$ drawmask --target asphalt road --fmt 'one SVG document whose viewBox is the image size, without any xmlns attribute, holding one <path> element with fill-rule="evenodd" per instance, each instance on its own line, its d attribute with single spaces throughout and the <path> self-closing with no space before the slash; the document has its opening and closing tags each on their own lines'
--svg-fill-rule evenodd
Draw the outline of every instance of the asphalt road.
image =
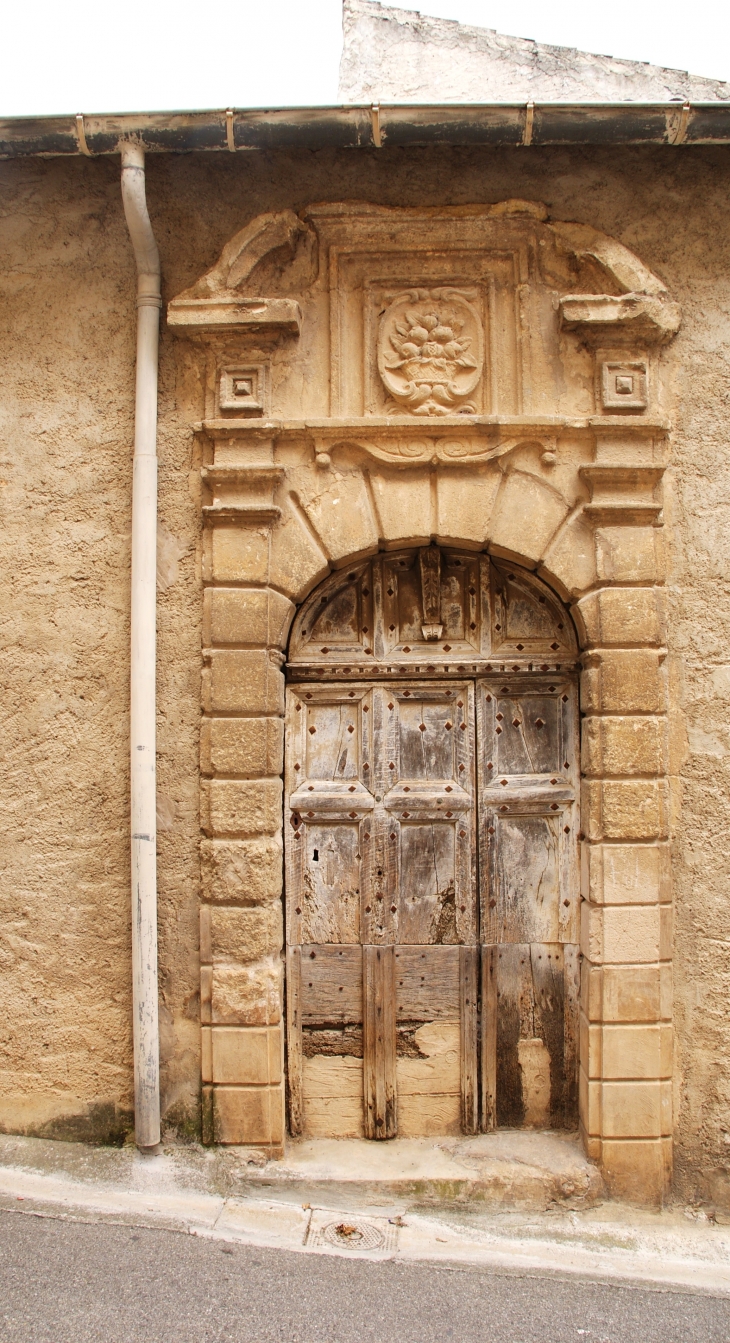
<svg viewBox="0 0 730 1343">
<path fill-rule="evenodd" d="M 498 1273 L 477 1269 L 362 1261 L 232 1245 L 171 1232 L 103 1223 L 72 1222 L 22 1213 L 0 1212 L 0 1339 L 21 1343 L 276 1343 L 438 1343 L 451 1339 L 469 1343 L 726 1343 L 730 1337 L 730 1300 L 704 1294 L 602 1285 L 584 1281 Z"/>
</svg>

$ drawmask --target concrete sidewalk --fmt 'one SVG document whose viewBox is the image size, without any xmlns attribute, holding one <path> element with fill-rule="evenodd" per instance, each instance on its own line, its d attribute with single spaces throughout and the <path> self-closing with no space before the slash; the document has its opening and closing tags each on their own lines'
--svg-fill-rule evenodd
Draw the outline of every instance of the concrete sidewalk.
<svg viewBox="0 0 730 1343">
<path fill-rule="evenodd" d="M 40 1216 L 165 1228 L 200 1237 L 303 1252 L 405 1262 L 427 1261 L 488 1267 L 524 1274 L 578 1275 L 594 1280 L 651 1284 L 730 1295 L 730 1221 L 690 1208 L 653 1213 L 602 1200 L 600 1188 L 573 1140 L 565 1134 L 498 1134 L 472 1140 L 415 1141 L 398 1145 L 294 1143 L 284 1163 L 264 1163 L 247 1149 L 166 1148 L 152 1156 L 141 1156 L 134 1148 L 110 1149 L 16 1137 L 0 1137 L 0 1207 Z"/>
</svg>

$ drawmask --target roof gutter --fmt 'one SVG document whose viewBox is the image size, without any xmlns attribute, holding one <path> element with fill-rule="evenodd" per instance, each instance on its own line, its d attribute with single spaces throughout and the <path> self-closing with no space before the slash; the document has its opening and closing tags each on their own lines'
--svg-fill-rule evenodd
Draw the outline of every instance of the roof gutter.
<svg viewBox="0 0 730 1343">
<path fill-rule="evenodd" d="M 90 157 L 119 153 L 120 141 L 137 141 L 147 152 L 238 151 L 406 147 L 429 145 L 515 147 L 524 146 L 641 145 L 652 144 L 662 146 L 730 144 L 730 101 L 706 103 L 470 103 L 348 106 L 140 113 L 0 119 L 0 157 L 85 155 Z"/>
</svg>

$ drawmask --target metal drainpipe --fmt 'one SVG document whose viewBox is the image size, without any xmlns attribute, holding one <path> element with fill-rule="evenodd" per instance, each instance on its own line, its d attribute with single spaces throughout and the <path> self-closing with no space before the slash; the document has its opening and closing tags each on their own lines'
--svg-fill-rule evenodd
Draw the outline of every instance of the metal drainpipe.
<svg viewBox="0 0 730 1343">
<path fill-rule="evenodd" d="M 130 733 L 131 773 L 131 861 L 135 1138 L 138 1148 L 149 1149 L 160 1142 L 160 1116 L 156 857 L 156 682 L 157 402 L 160 289 L 160 260 L 146 205 L 144 149 L 129 142 L 121 145 L 123 205 L 137 265 L 137 320 L 135 430 L 132 503 Z"/>
</svg>

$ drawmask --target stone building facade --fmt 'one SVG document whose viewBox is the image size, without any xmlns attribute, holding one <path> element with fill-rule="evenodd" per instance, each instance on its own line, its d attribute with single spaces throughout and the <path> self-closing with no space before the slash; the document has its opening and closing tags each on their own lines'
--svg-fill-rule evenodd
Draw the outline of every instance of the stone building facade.
<svg viewBox="0 0 730 1343">
<path fill-rule="evenodd" d="M 367 149 L 147 156 L 147 192 L 164 274 L 159 417 L 158 855 L 163 1109 L 168 1133 L 280 1151 L 290 1135 L 478 1132 L 497 1125 L 577 1127 L 612 1191 L 656 1201 L 669 1194 L 728 1203 L 727 699 L 726 370 L 729 342 L 725 148 L 388 148 Z M 133 268 L 119 196 L 118 160 L 74 157 L 0 163 L 5 332 L 2 336 L 5 554 L 4 1014 L 0 1122 L 5 1131 L 118 1141 L 129 1128 L 132 1103 L 127 799 L 130 446 L 133 409 Z"/>
</svg>

